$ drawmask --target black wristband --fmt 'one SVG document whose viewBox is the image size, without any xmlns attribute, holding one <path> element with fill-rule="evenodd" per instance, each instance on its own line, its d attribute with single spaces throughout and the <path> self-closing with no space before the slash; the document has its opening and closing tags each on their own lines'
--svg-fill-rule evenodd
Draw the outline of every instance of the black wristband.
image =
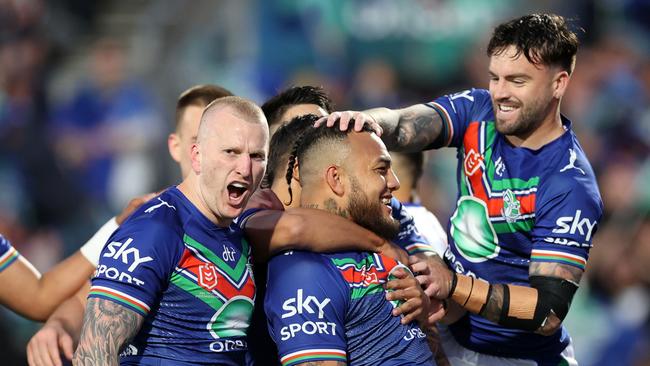
<svg viewBox="0 0 650 366">
<path fill-rule="evenodd" d="M 457 275 L 455 271 L 452 271 L 452 280 L 449 292 L 447 298 L 448 300 L 452 296 L 455 290 L 457 284 L 458 278 L 457 280 Z"/>
</svg>

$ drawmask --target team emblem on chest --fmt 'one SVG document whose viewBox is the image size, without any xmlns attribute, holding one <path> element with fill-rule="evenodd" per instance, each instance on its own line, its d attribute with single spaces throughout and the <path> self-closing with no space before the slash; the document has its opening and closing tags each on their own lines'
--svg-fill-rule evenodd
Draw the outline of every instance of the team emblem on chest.
<svg viewBox="0 0 650 366">
<path fill-rule="evenodd" d="M 215 266 L 211 263 L 205 263 L 199 266 L 199 284 L 205 289 L 209 291 L 213 290 L 217 285 L 217 272 Z"/>
</svg>

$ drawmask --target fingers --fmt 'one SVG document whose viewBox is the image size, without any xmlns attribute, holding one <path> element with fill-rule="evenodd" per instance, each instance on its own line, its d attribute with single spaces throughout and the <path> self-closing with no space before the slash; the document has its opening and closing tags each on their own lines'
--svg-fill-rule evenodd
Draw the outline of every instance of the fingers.
<svg viewBox="0 0 650 366">
<path fill-rule="evenodd" d="M 423 289 L 425 294 L 429 297 L 433 297 L 437 290 L 436 287 L 433 286 L 433 282 L 430 276 L 426 275 L 419 275 L 415 277 L 417 281 Z"/>
<path fill-rule="evenodd" d="M 41 331 L 35 335 L 29 343 L 27 351 L 28 355 L 28 364 L 34 366 L 60 366 L 62 365 L 55 342 L 51 342 L 50 336 L 53 335 L 49 332 L 45 332 Z"/>
<path fill-rule="evenodd" d="M 441 302 L 440 305 L 436 304 L 436 301 L 432 301 L 430 305 L 429 312 L 427 318 L 427 325 L 431 326 L 441 320 L 446 314 L 446 309 L 442 306 Z"/>
<path fill-rule="evenodd" d="M 63 353 L 68 360 L 72 360 L 73 355 L 74 351 L 73 346 L 73 342 L 72 338 L 68 333 L 61 335 L 59 339 L 59 344 L 60 348 L 63 352 Z"/>
<path fill-rule="evenodd" d="M 400 278 L 391 280 L 386 283 L 386 290 L 392 291 L 388 293 L 392 293 L 398 290 L 404 290 L 417 287 L 419 284 L 415 278 L 411 277 L 404 278 Z M 395 274 L 395 272 L 392 273 Z M 400 298 L 395 298 L 398 299 Z M 395 299 L 390 299 L 393 300 Z"/>
<path fill-rule="evenodd" d="M 404 314 L 401 320 L 400 320 L 402 324 L 408 324 L 417 319 L 423 312 L 422 300 L 418 297 L 416 298 L 412 298 L 408 300 L 401 305 L 397 308 L 393 310 L 393 315 Z M 398 312 L 398 314 L 394 313 Z"/>
<path fill-rule="evenodd" d="M 380 137 L 383 131 L 383 130 L 379 124 L 369 115 L 363 112 L 355 111 L 344 111 L 340 112 L 333 112 L 327 116 L 319 118 L 314 124 L 314 127 L 318 127 L 325 123 L 327 127 L 333 127 L 339 120 L 339 129 L 342 131 L 347 131 L 351 120 L 354 120 L 354 130 L 358 132 L 362 130 L 364 125 L 368 125 Z"/>
<path fill-rule="evenodd" d="M 411 264 L 409 266 L 414 273 L 425 274 L 429 274 L 430 272 L 429 267 L 426 261 L 422 261 L 414 262 L 410 261 Z M 413 258 L 412 255 L 409 259 Z"/>
</svg>

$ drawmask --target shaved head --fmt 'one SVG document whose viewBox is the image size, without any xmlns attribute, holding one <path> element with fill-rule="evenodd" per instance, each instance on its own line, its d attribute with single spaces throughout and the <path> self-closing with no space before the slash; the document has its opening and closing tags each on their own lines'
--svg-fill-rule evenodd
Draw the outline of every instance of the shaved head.
<svg viewBox="0 0 650 366">
<path fill-rule="evenodd" d="M 210 135 L 214 122 L 219 122 L 223 119 L 219 117 L 220 112 L 225 112 L 242 120 L 251 123 L 260 123 L 266 125 L 266 119 L 260 107 L 251 101 L 237 96 L 228 96 L 214 100 L 205 108 L 202 115 L 197 137 L 197 141 Z"/>
</svg>

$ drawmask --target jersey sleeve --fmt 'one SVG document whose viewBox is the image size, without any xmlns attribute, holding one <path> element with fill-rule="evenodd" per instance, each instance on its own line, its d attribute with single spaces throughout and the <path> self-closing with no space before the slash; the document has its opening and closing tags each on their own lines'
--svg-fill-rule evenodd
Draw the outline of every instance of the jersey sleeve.
<svg viewBox="0 0 650 366">
<path fill-rule="evenodd" d="M 20 255 L 18 252 L 10 243 L 4 236 L 0 235 L 0 272 L 4 271 L 7 268 L 11 265 L 18 259 Z"/>
<path fill-rule="evenodd" d="M 488 91 L 483 89 L 471 89 L 453 94 L 443 96 L 424 104 L 428 107 L 433 109 L 441 116 L 443 123 L 443 127 L 441 138 L 437 139 L 429 148 L 449 147 L 460 147 L 462 143 L 465 131 L 468 124 L 473 121 L 489 119 L 493 118 L 492 104 L 490 96 Z"/>
<path fill-rule="evenodd" d="M 393 242 L 406 251 L 411 255 L 419 253 L 435 253 L 435 249 L 430 244 L 427 238 L 419 232 L 412 215 L 407 211 L 406 206 L 401 203 L 400 201 L 393 197 L 391 200 L 392 217 L 400 222 L 400 229 L 398 235 Z"/>
<path fill-rule="evenodd" d="M 558 174 L 552 177 L 547 182 L 544 189 L 538 192 L 535 222 L 532 232 L 533 247 L 531 253 L 531 262 L 551 262 L 571 265 L 584 270 L 592 244 L 592 240 L 602 216 L 603 208 L 599 193 L 595 183 L 591 184 L 587 177 L 574 176 Z"/>
<path fill-rule="evenodd" d="M 315 253 L 289 251 L 274 257 L 269 263 L 267 289 L 264 306 L 268 321 L 269 332 L 278 348 L 280 359 L 283 366 L 289 366 L 307 362 L 332 360 L 346 362 L 345 318 L 349 300 L 349 288 L 344 284 L 340 273 L 335 273 L 332 266 L 327 263 L 328 258 Z"/>
<path fill-rule="evenodd" d="M 157 303 L 160 294 L 166 285 L 173 270 L 180 259 L 181 252 L 179 235 L 160 222 L 150 219 L 136 219 L 128 221 L 112 235 L 102 251 L 89 294 L 89 298 L 99 298 L 109 300 L 124 306 L 138 313 L 143 316 L 147 315 L 153 305 Z"/>
</svg>

